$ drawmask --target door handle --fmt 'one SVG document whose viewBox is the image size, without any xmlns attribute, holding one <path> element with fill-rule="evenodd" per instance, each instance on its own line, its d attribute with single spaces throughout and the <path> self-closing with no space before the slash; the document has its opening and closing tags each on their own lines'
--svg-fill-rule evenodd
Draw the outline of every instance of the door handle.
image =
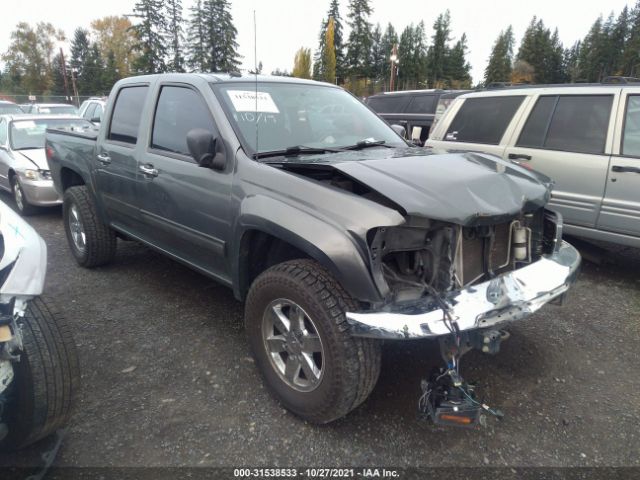
<svg viewBox="0 0 640 480">
<path fill-rule="evenodd" d="M 158 176 L 158 170 L 154 168 L 155 167 L 151 164 L 147 164 L 143 165 L 139 165 L 139 171 L 143 173 L 146 176 L 154 177 Z"/>
<path fill-rule="evenodd" d="M 640 168 L 636 167 L 624 166 L 613 166 L 612 169 L 613 172 L 626 173 L 639 173 L 640 175 Z"/>
<path fill-rule="evenodd" d="M 110 156 L 104 153 L 99 153 L 96 158 L 99 162 L 104 165 L 107 165 L 111 163 L 111 159 Z"/>
<path fill-rule="evenodd" d="M 509 160 L 515 160 L 519 159 L 528 161 L 532 159 L 532 155 L 513 153 L 508 154 L 508 156 Z"/>
</svg>

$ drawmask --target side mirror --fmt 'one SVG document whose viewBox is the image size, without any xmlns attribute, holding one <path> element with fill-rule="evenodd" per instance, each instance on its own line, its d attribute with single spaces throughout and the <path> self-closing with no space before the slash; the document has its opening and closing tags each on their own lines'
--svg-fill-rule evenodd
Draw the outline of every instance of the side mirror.
<svg viewBox="0 0 640 480">
<path fill-rule="evenodd" d="M 394 124 L 390 126 L 395 132 L 403 138 L 406 139 L 407 137 L 406 128 L 405 130 L 404 126 L 396 124 Z"/>
<path fill-rule="evenodd" d="M 219 170 L 223 170 L 226 163 L 222 142 L 217 139 L 212 133 L 204 129 L 193 129 L 187 133 L 187 146 L 190 153 L 199 166 Z"/>
</svg>

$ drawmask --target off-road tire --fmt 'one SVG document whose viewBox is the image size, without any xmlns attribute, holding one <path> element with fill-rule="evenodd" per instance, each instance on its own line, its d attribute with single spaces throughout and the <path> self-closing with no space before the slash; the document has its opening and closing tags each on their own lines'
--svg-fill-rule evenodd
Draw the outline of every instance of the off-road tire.
<svg viewBox="0 0 640 480">
<path fill-rule="evenodd" d="M 51 434 L 66 424 L 71 413 L 74 395 L 79 385 L 79 366 L 76 348 L 71 334 L 71 330 L 50 299 L 37 297 L 29 302 L 24 317 L 17 321 L 23 336 L 23 350 L 20 356 L 20 361 L 13 363 L 14 379 L 7 392 L 7 402 L 1 419 L 8 424 L 9 433 L 0 443 L 0 451 L 13 451 L 35 442 Z"/>
<path fill-rule="evenodd" d="M 344 312 L 355 309 L 355 303 L 332 275 L 315 261 L 305 259 L 289 261 L 271 267 L 256 278 L 249 291 L 245 309 L 245 325 L 249 343 L 258 367 L 262 374 L 269 389 L 286 408 L 309 422 L 321 424 L 331 422 L 344 416 L 363 402 L 373 389 L 379 376 L 381 357 L 380 343 L 374 340 L 352 337 Z M 264 345 L 261 328 L 264 311 L 270 303 L 279 298 L 290 299 L 302 307 L 313 320 L 325 349 L 324 374 L 318 387 L 310 392 L 297 391 L 286 384 L 272 366 Z"/>
<path fill-rule="evenodd" d="M 102 222 L 97 214 L 94 202 L 86 186 L 75 186 L 67 189 L 64 194 L 63 209 L 64 228 L 71 251 L 78 264 L 88 268 L 104 265 L 109 263 L 114 259 L 117 245 L 117 238 L 115 233 L 109 226 Z M 84 228 L 86 238 L 84 251 L 79 250 L 75 245 L 72 239 L 69 220 L 70 208 L 75 204 Z"/>
<path fill-rule="evenodd" d="M 17 175 L 14 175 L 11 180 L 11 184 L 12 194 L 14 201 L 16 205 L 16 209 L 21 216 L 29 216 L 33 215 L 39 211 L 36 206 L 29 204 L 27 199 L 21 186 Z M 22 201 L 22 208 L 19 204 L 16 199 L 16 192 L 19 191 L 21 195 Z"/>
</svg>

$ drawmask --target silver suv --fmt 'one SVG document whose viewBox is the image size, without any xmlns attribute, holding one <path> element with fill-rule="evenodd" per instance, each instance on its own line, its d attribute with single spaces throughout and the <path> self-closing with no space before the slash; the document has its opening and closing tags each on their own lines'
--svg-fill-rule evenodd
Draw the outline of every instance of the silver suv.
<svg viewBox="0 0 640 480">
<path fill-rule="evenodd" d="M 433 131 L 425 145 L 438 148 L 471 150 L 491 153 L 547 175 L 553 179 L 555 184 L 549 206 L 564 215 L 565 232 L 578 236 L 640 247 L 640 84 L 635 85 L 600 85 L 512 88 L 466 94 L 455 99 Z"/>
</svg>

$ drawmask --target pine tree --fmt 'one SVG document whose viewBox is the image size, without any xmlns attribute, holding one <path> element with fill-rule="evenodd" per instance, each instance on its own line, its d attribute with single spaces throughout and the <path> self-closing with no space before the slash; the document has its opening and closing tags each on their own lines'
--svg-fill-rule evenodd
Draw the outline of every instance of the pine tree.
<svg viewBox="0 0 640 480">
<path fill-rule="evenodd" d="M 484 81 L 486 85 L 493 82 L 510 82 L 513 59 L 514 36 L 512 26 L 509 26 L 506 30 L 501 32 L 494 44 L 484 76 Z"/>
<path fill-rule="evenodd" d="M 579 82 L 581 79 L 581 74 L 579 61 L 581 45 L 581 41 L 576 41 L 572 47 L 565 50 L 563 58 L 564 70 L 566 74 L 566 81 L 573 83 Z"/>
<path fill-rule="evenodd" d="M 59 52 L 53 58 L 52 65 L 52 69 L 53 83 L 51 89 L 51 94 L 59 96 L 67 96 L 71 93 L 65 89 L 65 80 L 63 70 L 63 58 Z"/>
<path fill-rule="evenodd" d="M 622 57 L 622 70 L 625 75 L 634 76 L 640 75 L 640 0 L 639 0 L 631 11 L 629 15 L 628 35 L 624 50 Z"/>
<path fill-rule="evenodd" d="M 138 39 L 135 49 L 139 52 L 139 56 L 134 63 L 134 69 L 141 73 L 158 73 L 166 71 L 166 65 L 165 60 L 167 53 L 167 47 L 166 40 L 164 35 L 168 28 L 166 19 L 164 15 L 163 0 L 138 0 L 134 7 L 134 16 L 138 18 L 141 22 L 133 26 Z"/>
<path fill-rule="evenodd" d="M 331 83 L 336 83 L 336 54 L 334 42 L 335 28 L 335 23 L 333 17 L 330 17 L 327 26 L 325 37 L 324 51 L 322 52 L 324 67 L 324 81 Z"/>
<path fill-rule="evenodd" d="M 463 35 L 450 50 L 445 65 L 445 76 L 447 80 L 447 87 L 451 88 L 462 89 L 471 87 L 471 74 L 470 76 L 471 67 L 466 58 L 468 48 L 466 34 Z"/>
<path fill-rule="evenodd" d="M 375 80 L 384 79 L 384 76 L 387 64 L 387 55 L 383 48 L 382 37 L 383 37 L 380 24 L 377 23 L 372 33 L 372 38 L 371 57 L 370 61 L 371 67 L 371 75 Z"/>
<path fill-rule="evenodd" d="M 546 28 L 542 20 L 534 16 L 523 37 L 519 51 L 518 50 L 517 60 L 523 61 L 533 69 L 533 81 L 540 84 L 549 83 L 557 83 L 565 80 L 566 74 L 562 71 L 564 50 L 559 38 L 557 28 L 552 35 L 550 30 Z"/>
<path fill-rule="evenodd" d="M 121 77 L 117 67 L 117 62 L 116 57 L 114 52 L 110 50 L 107 54 L 107 57 L 104 72 L 103 70 L 102 83 L 103 93 L 108 94 L 114 85 Z"/>
<path fill-rule="evenodd" d="M 619 15 L 612 29 L 609 50 L 611 55 L 610 60 L 611 70 L 610 68 L 609 74 L 614 75 L 625 75 L 624 55 L 626 46 L 630 35 L 630 14 L 627 6 L 625 6 Z"/>
<path fill-rule="evenodd" d="M 338 78 L 344 78 L 344 54 L 343 31 L 342 19 L 339 10 L 339 0 L 331 0 L 330 6 L 326 17 L 322 20 L 320 30 L 318 48 L 314 55 L 313 74 L 313 78 L 317 80 L 321 80 L 325 77 L 324 70 L 325 68 L 323 54 L 325 50 L 325 37 L 329 19 L 333 17 L 334 27 L 334 45 L 336 61 L 336 74 Z"/>
<path fill-rule="evenodd" d="M 406 89 L 415 88 L 413 82 L 415 78 L 415 66 L 413 60 L 414 55 L 413 53 L 415 41 L 415 28 L 412 22 L 411 24 L 407 25 L 400 35 L 398 47 L 398 89 Z"/>
<path fill-rule="evenodd" d="M 349 20 L 348 24 L 351 29 L 348 40 L 346 56 L 346 68 L 350 76 L 355 77 L 369 77 L 371 73 L 369 62 L 372 43 L 371 34 L 372 29 L 368 19 L 373 10 L 369 4 L 369 0 L 350 0 L 349 5 L 349 11 L 347 16 Z"/>
<path fill-rule="evenodd" d="M 205 40 L 203 49 L 205 62 L 204 66 L 207 71 L 219 71 L 226 72 L 237 71 L 240 65 L 239 56 L 237 52 L 238 44 L 236 40 L 237 32 L 230 11 L 230 5 L 227 0 L 204 0 L 202 7 Z"/>
<path fill-rule="evenodd" d="M 77 28 L 74 33 L 74 36 L 70 46 L 71 54 L 69 64 L 71 68 L 70 75 L 74 76 L 76 80 L 76 88 L 79 95 L 91 94 L 89 84 L 91 80 L 91 74 L 89 71 L 91 60 L 91 51 L 88 31 L 82 28 Z M 86 77 L 90 81 L 85 81 Z"/>
<path fill-rule="evenodd" d="M 584 80 L 588 82 L 599 82 L 603 77 L 605 72 L 606 62 L 604 47 L 606 42 L 603 27 L 603 19 L 601 15 L 594 23 L 582 43 L 579 60 L 580 70 Z"/>
<path fill-rule="evenodd" d="M 187 30 L 187 43 L 186 47 L 187 55 L 187 64 L 192 71 L 205 72 L 207 64 L 207 56 L 205 50 L 205 45 L 207 37 L 207 27 L 204 22 L 204 14 L 202 4 L 202 0 L 198 0 L 190 9 L 190 17 Z"/>
<path fill-rule="evenodd" d="M 165 0 L 165 9 L 168 29 L 166 33 L 168 44 L 169 61 L 167 67 L 169 71 L 176 72 L 184 72 L 185 62 L 182 48 L 184 41 L 183 29 L 182 0 Z"/>
<path fill-rule="evenodd" d="M 450 13 L 448 9 L 446 12 L 438 16 L 433 26 L 434 33 L 432 37 L 432 44 L 428 52 L 428 83 L 431 88 L 437 87 L 444 77 L 445 69 L 445 64 L 449 48 L 448 44 L 450 40 Z"/>
</svg>

